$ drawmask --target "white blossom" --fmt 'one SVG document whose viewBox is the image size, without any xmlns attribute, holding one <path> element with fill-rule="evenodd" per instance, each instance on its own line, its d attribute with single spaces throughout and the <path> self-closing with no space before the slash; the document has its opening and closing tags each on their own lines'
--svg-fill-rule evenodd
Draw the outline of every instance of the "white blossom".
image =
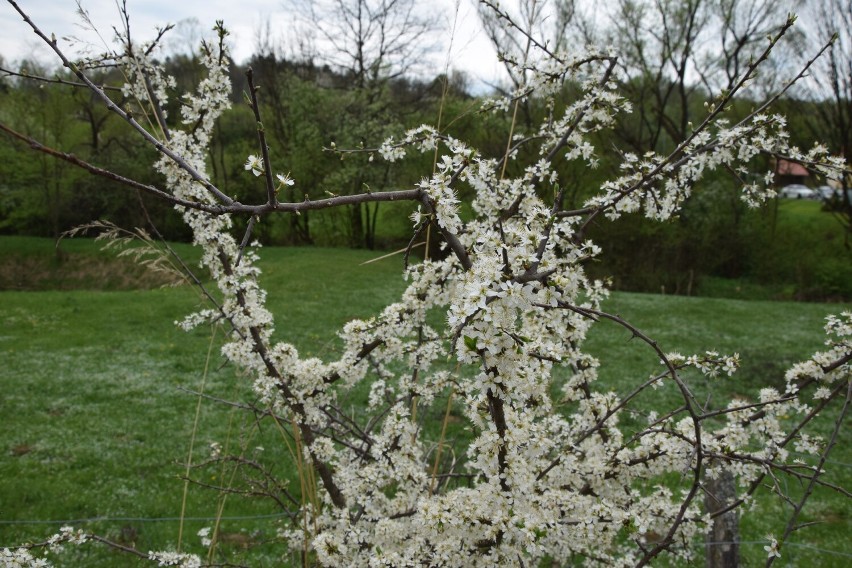
<svg viewBox="0 0 852 568">
<path fill-rule="evenodd" d="M 263 159 L 253 154 L 248 156 L 246 163 L 244 165 L 244 169 L 251 172 L 253 175 L 258 176 L 262 175 L 264 172 L 263 167 Z"/>
<path fill-rule="evenodd" d="M 769 544 L 763 547 L 767 554 L 768 558 L 780 558 L 781 556 L 780 552 L 778 549 L 778 542 L 776 538 L 770 534 L 766 537 L 769 542 Z"/>
</svg>

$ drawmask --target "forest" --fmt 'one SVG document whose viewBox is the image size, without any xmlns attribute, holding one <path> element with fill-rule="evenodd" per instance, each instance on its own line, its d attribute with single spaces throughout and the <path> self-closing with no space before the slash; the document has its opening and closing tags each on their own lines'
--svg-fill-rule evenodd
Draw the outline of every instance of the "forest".
<svg viewBox="0 0 852 568">
<path fill-rule="evenodd" d="M 382 140 L 426 123 L 498 155 L 511 132 L 534 136 L 534 125 L 563 111 L 534 98 L 524 101 L 516 113 L 486 113 L 480 109 L 490 93 L 473 93 L 470 77 L 449 68 L 429 78 L 407 72 L 416 43 L 434 21 L 407 22 L 400 54 L 365 51 L 360 59 L 286 53 L 269 38 L 246 63 L 230 65 L 232 107 L 218 118 L 208 158 L 213 183 L 241 202 L 251 202 L 266 191 L 263 180 L 247 172 L 246 158 L 257 151 L 257 129 L 248 100 L 247 71 L 252 73 L 270 153 L 296 183 L 286 187 L 288 201 L 413 187 L 432 158 L 427 155 L 395 163 L 373 159 Z M 659 224 L 636 215 L 589 227 L 590 236 L 608 252 L 605 261 L 589 268 L 594 275 L 613 277 L 612 287 L 621 290 L 756 298 L 843 301 L 852 297 L 852 211 L 848 191 L 837 191 L 833 198 L 804 204 L 778 198 L 754 210 L 738 197 L 742 186 L 777 170 L 776 159 L 765 156 L 762 171 L 714 173 L 705 177 L 674 224 Z M 0 58 L 0 120 L 5 126 L 0 145 L 0 234 L 59 237 L 63 232 L 95 220 L 107 220 L 127 228 L 143 227 L 169 240 L 188 241 L 190 232 L 170 205 L 141 195 L 128 200 L 128 189 L 29 147 L 24 136 L 117 174 L 156 186 L 163 184 L 152 166 L 157 154 L 86 90 L 75 87 L 71 72 L 29 61 L 4 64 Z M 569 162 L 557 166 L 567 207 L 579 207 L 618 169 L 618 155 L 667 150 L 701 120 L 713 90 L 733 80 L 763 36 L 774 28 L 778 8 L 767 2 L 744 19 L 742 2 L 620 3 L 620 18 L 597 34 L 620 39 L 620 87 L 634 105 L 632 114 L 620 113 L 612 130 L 594 134 L 596 147 L 617 148 L 592 168 Z M 807 23 L 775 50 L 776 76 L 761 78 L 733 103 L 728 120 L 734 122 L 770 97 L 781 95 L 775 105 L 787 118 L 792 143 L 804 149 L 820 142 L 836 155 L 850 154 L 850 79 L 842 74 L 848 37 L 839 39 L 796 88 L 783 91 L 781 79 L 811 55 L 825 31 Z M 253 231 L 263 244 L 340 246 L 391 251 L 405 247 L 411 238 L 411 203 L 376 203 L 264 218 Z M 176 78 L 175 93 L 197 83 L 203 74 L 197 52 L 171 49 L 161 53 L 167 72 Z M 98 68 L 93 61 L 90 73 L 121 107 L 134 98 L 117 68 Z M 558 39 L 592 34 L 576 23 L 580 18 L 568 8 L 546 32 Z M 495 43 L 509 46 L 503 55 L 510 62 L 520 47 L 497 34 L 499 27 L 482 20 Z M 173 102 L 163 118 L 164 125 L 180 122 L 178 105 Z M 525 78 L 511 75 L 491 91 L 505 92 Z M 469 214 L 470 188 L 459 187 L 463 215 Z M 824 186 L 827 181 L 812 172 L 804 182 L 811 187 Z M 711 3 L 729 17 L 711 17 Z M 783 180 L 765 178 L 779 190 Z M 580 87 L 569 82 L 562 86 L 567 92 Z M 439 244 L 435 238 L 429 246 L 439 255 Z M 708 45 L 708 33 L 721 45 Z"/>
</svg>

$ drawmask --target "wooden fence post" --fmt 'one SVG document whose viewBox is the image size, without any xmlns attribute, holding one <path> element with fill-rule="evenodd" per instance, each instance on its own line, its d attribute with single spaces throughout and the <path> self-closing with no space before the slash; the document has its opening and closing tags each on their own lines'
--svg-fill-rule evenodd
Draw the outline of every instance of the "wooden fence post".
<svg viewBox="0 0 852 568">
<path fill-rule="evenodd" d="M 706 568 L 739 568 L 739 538 L 738 513 L 735 509 L 714 518 L 706 536 Z M 707 512 L 712 514 L 725 508 L 736 500 L 736 487 L 733 475 L 728 470 L 724 470 L 714 479 L 705 478 L 705 505 Z"/>
</svg>

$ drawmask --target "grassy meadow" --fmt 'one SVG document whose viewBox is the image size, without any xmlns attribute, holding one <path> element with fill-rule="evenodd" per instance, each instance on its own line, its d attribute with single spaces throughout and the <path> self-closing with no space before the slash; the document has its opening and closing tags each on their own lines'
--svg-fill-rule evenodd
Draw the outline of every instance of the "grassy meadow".
<svg viewBox="0 0 852 568">
<path fill-rule="evenodd" d="M 256 566 L 278 566 L 292 562 L 274 540 L 281 512 L 270 502 L 248 500 L 191 484 L 183 507 L 185 465 L 194 433 L 193 462 L 203 461 L 213 441 L 249 456 L 262 452 L 287 477 L 292 470 L 287 442 L 270 424 L 229 406 L 192 394 L 200 390 L 214 398 L 233 401 L 251 398 L 249 383 L 217 355 L 222 333 L 203 328 L 186 334 L 172 323 L 200 306 L 200 294 L 190 286 L 144 289 L 157 283 L 123 262 L 112 260 L 88 240 L 63 241 L 58 255 L 51 240 L 7 237 L 0 238 L 0 471 L 0 548 L 52 535 L 64 521 L 144 551 L 176 548 L 183 515 L 182 550 L 202 553 L 196 532 L 219 518 L 223 540 L 217 560 Z M 733 396 L 751 396 L 761 387 L 782 385 L 785 368 L 821 347 L 823 318 L 850 305 L 750 301 L 618 293 L 611 298 L 605 308 L 620 315 L 659 341 L 664 350 L 688 354 L 709 349 L 742 354 L 743 366 L 736 376 L 708 382 L 695 379 L 694 388 L 714 406 Z M 381 253 L 321 248 L 262 248 L 263 280 L 276 321 L 276 337 L 293 342 L 304 355 L 330 356 L 339 346 L 333 332 L 352 317 L 367 317 L 395 298 L 403 288 L 400 256 L 362 265 Z M 781 566 L 849 566 L 852 502 L 821 488 L 816 491 L 800 521 L 816 523 L 795 533 L 791 545 L 784 548 Z M 593 329 L 586 348 L 602 360 L 601 383 L 621 393 L 659 368 L 658 362 L 647 347 L 613 324 L 601 323 Z M 761 510 L 742 521 L 743 558 L 746 566 L 762 564 L 764 534 L 782 534 L 788 511 L 779 499 L 766 495 L 757 500 Z M 60 566 L 136 566 L 134 558 L 92 543 L 53 560 Z M 824 480 L 852 488 L 852 434 L 845 427 Z M 643 412 L 676 405 L 677 393 L 666 386 L 639 400 L 635 416 L 624 417 L 625 428 L 644 419 Z M 210 485 L 232 483 L 232 470 L 207 468 L 193 472 L 191 477 Z M 833 427 L 827 419 L 817 426 L 825 434 Z M 181 254 L 198 257 L 189 247 L 179 246 Z"/>
</svg>

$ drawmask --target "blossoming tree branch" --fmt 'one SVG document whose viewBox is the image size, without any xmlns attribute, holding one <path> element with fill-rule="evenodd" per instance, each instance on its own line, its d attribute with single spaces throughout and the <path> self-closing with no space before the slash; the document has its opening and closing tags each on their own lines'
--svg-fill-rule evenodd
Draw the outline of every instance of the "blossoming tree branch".
<svg viewBox="0 0 852 568">
<path fill-rule="evenodd" d="M 852 398 L 852 313 L 827 318 L 825 349 L 788 370 L 784 389 L 764 388 L 756 400 L 735 399 L 713 411 L 694 395 L 694 381 L 735 374 L 740 360 L 736 353 L 673 354 L 626 319 L 603 310 L 607 284 L 587 277 L 585 265 L 603 252 L 585 236 L 591 222 L 639 212 L 662 223 L 672 218 L 708 172 L 723 169 L 735 175 L 752 170 L 759 155 L 783 156 L 835 178 L 846 174 L 845 165 L 820 146 L 804 152 L 788 144 L 784 118 L 771 110 L 786 88 L 737 123 L 726 119 L 730 103 L 758 73 L 773 47 L 795 23 L 790 16 L 725 92 L 707 102 L 705 118 L 669 153 L 622 154 L 620 172 L 579 208 L 566 210 L 556 163 L 574 161 L 592 168 L 609 148 L 595 147 L 593 133 L 610 128 L 617 113 L 631 113 L 631 103 L 619 94 L 618 54 L 603 50 L 555 51 L 496 3 L 484 2 L 507 32 L 524 37 L 529 49 L 521 60 L 508 62 L 524 80 L 507 96 L 484 101 L 481 113 L 510 113 L 525 100 L 539 97 L 551 111 L 533 130 L 515 128 L 503 154 L 488 156 L 452 133 L 425 125 L 365 148 L 328 151 L 369 153 L 392 163 L 415 151 L 433 153 L 436 165 L 413 187 L 297 202 L 281 202 L 278 190 L 298 182 L 269 153 L 255 78 L 249 70 L 247 100 L 257 124 L 257 151 L 246 158 L 246 184 L 260 179 L 266 188 L 264 202 L 240 203 L 210 182 L 205 158 L 217 118 L 230 104 L 224 26 L 217 26 L 218 41 L 201 45 L 206 78 L 181 98 L 179 126 L 167 126 L 166 104 L 175 84 L 154 58 L 155 50 L 126 38 L 112 59 L 126 73 L 125 93 L 133 103 L 121 106 L 89 78 L 85 64 L 70 59 L 13 0 L 7 0 L 81 83 L 158 150 L 163 186 L 144 185 L 1 126 L 39 151 L 173 204 L 190 228 L 222 301 L 181 321 L 183 329 L 220 322 L 229 333 L 221 354 L 249 376 L 264 413 L 290 432 L 297 446 L 301 491 L 278 501 L 293 521 L 279 536 L 308 566 L 535 566 L 545 559 L 563 564 L 577 558 L 598 566 L 644 566 L 661 556 L 693 562 L 698 541 L 718 517 L 747 504 L 766 479 L 786 474 L 809 488 L 791 514 L 785 533 L 769 540 L 767 566 L 779 556 L 812 489 L 820 484 L 849 497 L 849 491 L 820 479 Z M 258 280 L 258 245 L 252 242 L 253 225 L 267 216 L 359 203 L 398 200 L 415 202 L 411 242 L 439 233 L 448 254 L 406 266 L 407 287 L 400 299 L 370 319 L 349 321 L 339 334 L 345 346 L 334 360 L 302 357 L 292 344 L 272 340 L 275 321 Z M 600 362 L 583 350 L 585 335 L 593 324 L 622 326 L 660 359 L 657 373 L 637 380 L 633 391 L 619 394 L 596 381 Z M 416 417 L 430 408 L 441 414 L 458 400 L 469 436 L 448 460 L 445 440 L 428 438 Z M 633 403 L 662 385 L 677 390 L 680 401 L 675 407 L 649 416 L 644 427 L 628 432 L 618 425 Z M 2 552 L 23 565 L 47 565 L 38 550 L 103 538 L 66 528 L 47 541 Z M 701 504 L 713 480 L 727 474 L 736 479 L 736 498 L 711 514 Z M 213 560 L 180 551 L 129 552 L 163 565 L 200 566 Z M 742 184 L 742 199 L 755 207 L 775 195 L 769 173 L 761 183 Z M 370 398 L 362 415 L 353 417 L 340 409 L 349 392 L 367 382 Z M 831 436 L 822 440 L 808 432 L 814 418 L 827 411 L 835 422 Z M 457 193 L 462 186 L 474 191 L 472 220 L 461 219 Z M 792 449 L 814 455 L 818 465 L 808 466 L 790 459 Z M 235 215 L 250 219 L 245 233 L 232 230 Z M 508 176 L 508 163 L 518 163 L 520 176 Z M 440 326 L 428 314 L 443 313 Z"/>
</svg>

